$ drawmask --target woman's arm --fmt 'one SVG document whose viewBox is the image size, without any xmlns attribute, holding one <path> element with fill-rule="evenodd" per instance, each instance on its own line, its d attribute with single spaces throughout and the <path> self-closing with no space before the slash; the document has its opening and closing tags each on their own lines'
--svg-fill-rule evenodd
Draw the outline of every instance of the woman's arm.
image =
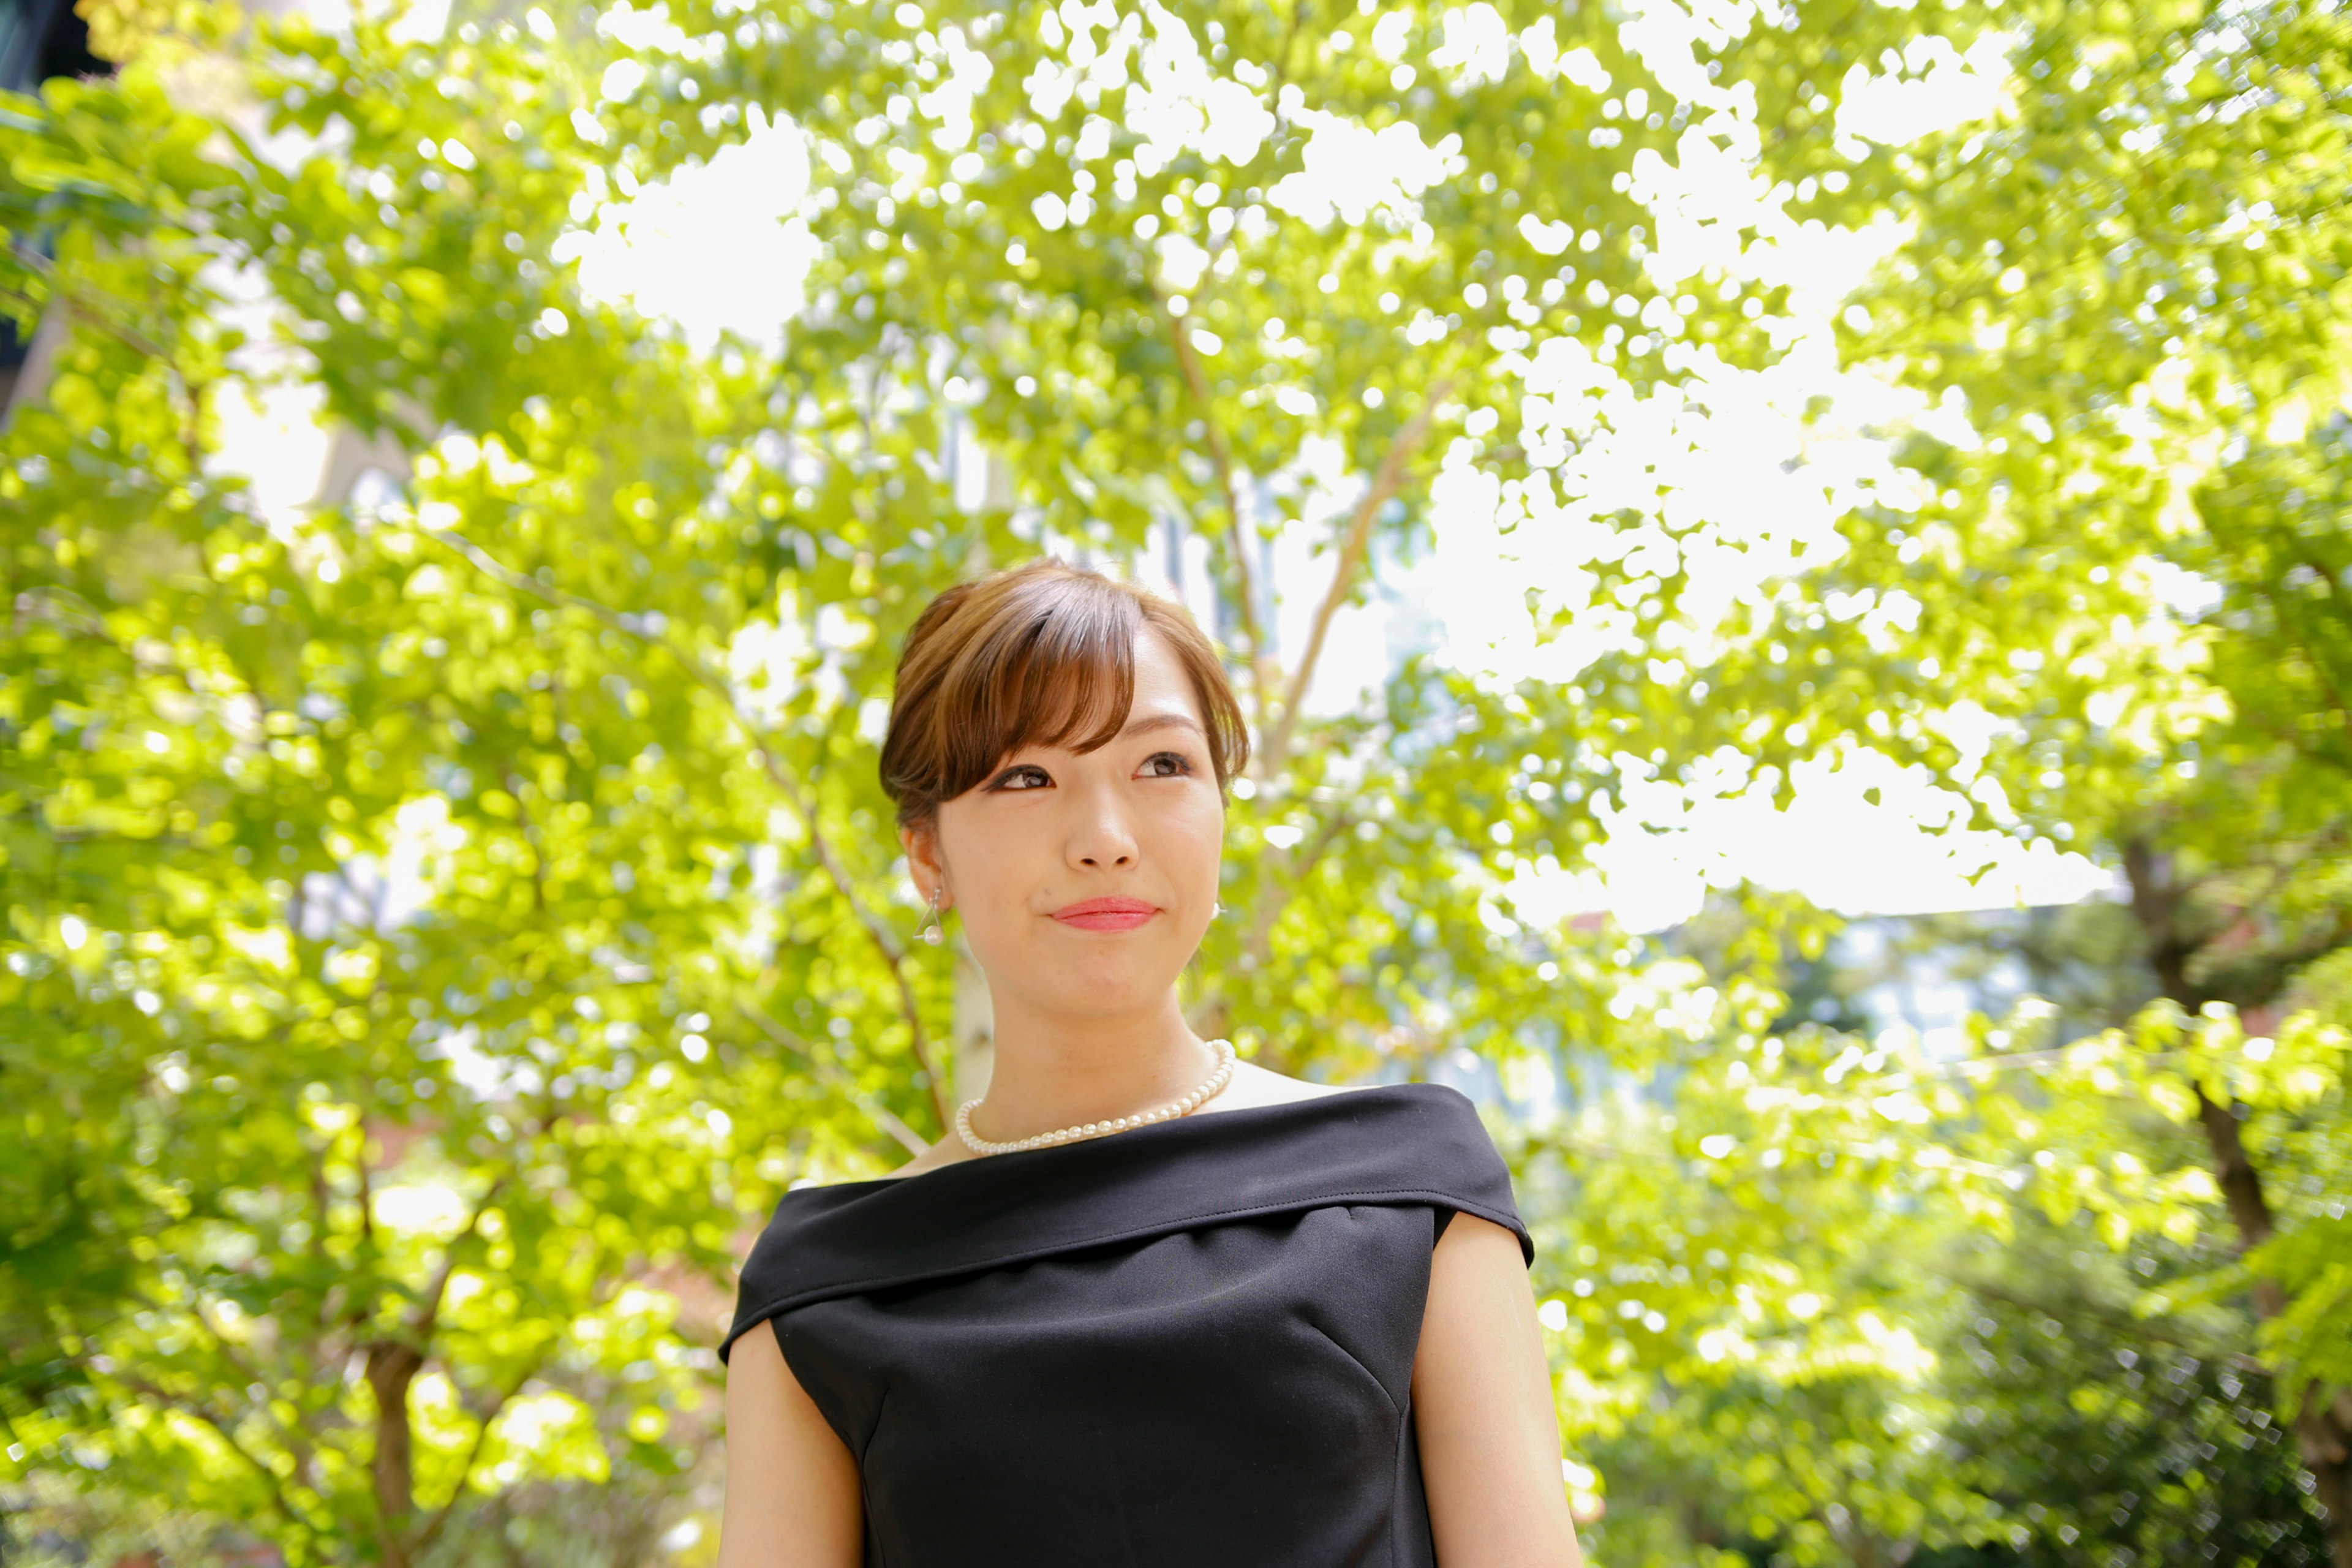
<svg viewBox="0 0 2352 1568">
<path fill-rule="evenodd" d="M 730 1353 L 725 1390 L 726 1479 L 718 1568 L 858 1568 L 862 1555 L 862 1494 L 855 1458 L 795 1379 L 782 1355 L 771 1321 L 755 1326 L 738 1339 Z"/>
<path fill-rule="evenodd" d="M 1517 1237 L 1494 1223 L 1457 1211 L 1435 1247 L 1424 1320 L 1412 1381 L 1412 1405 L 1438 1561 L 1444 1568 L 1581 1568 L 1563 1479 L 1557 1417 L 1533 1294 Z"/>
</svg>

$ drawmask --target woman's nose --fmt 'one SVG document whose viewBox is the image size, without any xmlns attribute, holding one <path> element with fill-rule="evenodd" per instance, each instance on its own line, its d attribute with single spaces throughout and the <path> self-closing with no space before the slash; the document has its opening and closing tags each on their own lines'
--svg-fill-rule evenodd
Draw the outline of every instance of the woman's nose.
<svg viewBox="0 0 2352 1568">
<path fill-rule="evenodd" d="M 1132 832 L 1115 801 L 1098 796 L 1091 802 L 1073 834 L 1072 851 L 1076 861 L 1089 868 L 1123 867 L 1132 863 L 1137 854 Z"/>
</svg>

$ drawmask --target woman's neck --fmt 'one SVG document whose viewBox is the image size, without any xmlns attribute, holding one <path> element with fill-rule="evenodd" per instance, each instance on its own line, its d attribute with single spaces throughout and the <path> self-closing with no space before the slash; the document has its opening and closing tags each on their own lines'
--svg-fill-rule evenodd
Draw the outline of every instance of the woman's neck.
<svg viewBox="0 0 2352 1568">
<path fill-rule="evenodd" d="M 1032 1016 L 1017 1005 L 997 1007 L 992 1070 L 983 1103 L 972 1115 L 974 1131 L 990 1140 L 1010 1141 L 1076 1125 L 1139 1113 L 1177 1100 L 1199 1086 L 1215 1067 L 1216 1053 L 1188 1026 L 1171 992 L 1165 1006 L 1143 1016 L 1078 1018 Z"/>
</svg>

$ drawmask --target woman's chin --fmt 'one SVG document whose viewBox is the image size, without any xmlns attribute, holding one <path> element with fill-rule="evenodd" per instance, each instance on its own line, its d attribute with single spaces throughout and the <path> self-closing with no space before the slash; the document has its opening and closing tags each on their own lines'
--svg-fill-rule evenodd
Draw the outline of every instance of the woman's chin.
<svg viewBox="0 0 2352 1568">
<path fill-rule="evenodd" d="M 992 992 L 1003 997 L 1021 996 L 1028 1007 L 1045 1014 L 1089 1017 L 1129 1016 L 1161 1007 L 1182 974 L 1192 948 L 1174 952 L 1160 916 L 1136 932 L 1063 931 L 1058 923 L 1034 940 L 1008 945 L 1012 951 L 999 951 L 982 935 L 971 944 Z"/>
<path fill-rule="evenodd" d="M 1163 1005 L 1176 976 L 1175 972 L 1153 971 L 1148 973 L 1124 970 L 1113 974 L 1087 975 L 1078 984 L 1057 988 L 1051 1005 L 1055 1010 L 1073 1016 L 1094 1017 L 1129 1016 L 1155 1010 Z"/>
</svg>

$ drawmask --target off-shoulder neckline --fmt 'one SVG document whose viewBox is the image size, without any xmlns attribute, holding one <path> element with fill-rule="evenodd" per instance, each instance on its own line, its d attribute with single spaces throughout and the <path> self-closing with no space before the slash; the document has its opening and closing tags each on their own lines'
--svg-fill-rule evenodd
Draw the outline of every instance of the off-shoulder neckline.
<svg viewBox="0 0 2352 1568">
<path fill-rule="evenodd" d="M 735 1322 L 720 1350 L 754 1321 L 819 1300 L 928 1281 L 1195 1227 L 1260 1219 L 1331 1205 L 1422 1205 L 1472 1213 L 1516 1231 L 1528 1258 L 1535 1248 L 1513 1201 L 1508 1172 L 1470 1098 L 1448 1085 L 1402 1082 L 1160 1122 L 1112 1136 L 961 1162 L 911 1176 L 877 1178 L 787 1190 L 744 1266 Z"/>
<path fill-rule="evenodd" d="M 1112 1142 L 1168 1137 L 1188 1128 L 1213 1127 L 1234 1118 L 1266 1118 L 1266 1113 L 1292 1112 L 1387 1093 L 1435 1090 L 1458 1096 L 1463 1092 L 1448 1085 L 1416 1080 L 1339 1087 L 1339 1092 L 1307 1096 L 1265 1104 L 1232 1108 L 1131 1129 L 1124 1132 L 1030 1150 L 958 1160 L 922 1172 L 793 1186 L 783 1195 L 788 1202 L 796 1194 L 824 1194 L 900 1188 L 955 1171 L 973 1167 L 1000 1166 L 1007 1161 L 1034 1162 Z"/>
</svg>

